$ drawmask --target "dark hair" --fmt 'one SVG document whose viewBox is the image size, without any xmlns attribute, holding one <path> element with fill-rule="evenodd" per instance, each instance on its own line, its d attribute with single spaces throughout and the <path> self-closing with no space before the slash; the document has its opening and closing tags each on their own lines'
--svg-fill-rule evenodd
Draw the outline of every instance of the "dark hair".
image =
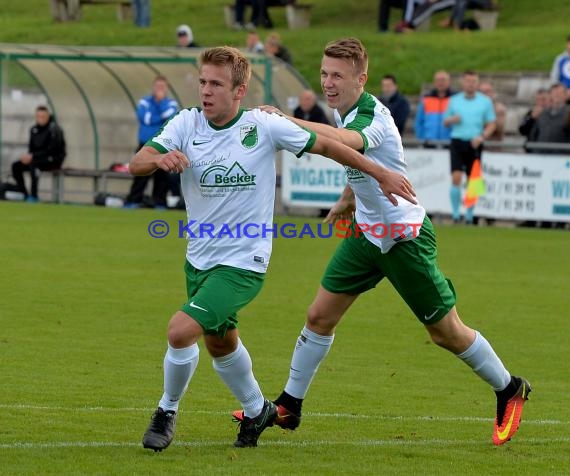
<svg viewBox="0 0 570 476">
<path fill-rule="evenodd" d="M 385 74 L 382 79 L 387 79 L 393 81 L 394 84 L 398 84 L 395 76 L 391 74 Z"/>
<path fill-rule="evenodd" d="M 37 105 L 36 111 L 44 111 L 48 113 L 49 115 L 49 108 L 45 105 L 39 105 L 38 107 Z"/>
<path fill-rule="evenodd" d="M 478 76 L 478 73 L 476 71 L 472 70 L 466 70 L 463 72 L 463 76 L 469 75 L 470 76 Z"/>
</svg>

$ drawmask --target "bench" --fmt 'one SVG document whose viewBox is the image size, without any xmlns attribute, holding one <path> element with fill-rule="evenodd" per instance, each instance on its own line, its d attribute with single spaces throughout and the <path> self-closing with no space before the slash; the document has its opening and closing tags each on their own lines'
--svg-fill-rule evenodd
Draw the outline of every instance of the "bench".
<svg viewBox="0 0 570 476">
<path fill-rule="evenodd" d="M 81 17 L 81 8 L 85 5 L 117 5 L 117 18 L 120 23 L 133 17 L 131 0 L 51 0 L 51 7 L 52 15 L 55 21 L 63 21 L 61 22 L 79 20 Z"/>
<path fill-rule="evenodd" d="M 287 24 L 289 29 L 299 29 L 308 28 L 310 25 L 311 12 L 313 5 L 309 4 L 299 4 L 295 2 L 291 2 L 286 4 L 281 4 L 268 6 L 268 8 L 279 7 L 285 7 Z M 224 14 L 225 22 L 228 28 L 233 28 L 236 22 L 235 17 L 235 5 L 224 5 Z"/>
<path fill-rule="evenodd" d="M 108 184 L 109 180 L 132 180 L 133 176 L 129 173 L 106 170 L 67 168 L 42 172 L 42 174 L 52 174 L 52 190 L 51 188 L 52 201 L 56 203 L 63 203 L 65 196 L 65 177 L 82 178 L 87 178 L 92 180 L 92 191 L 78 190 L 69 191 L 70 193 L 89 194 L 94 197 L 101 193 L 107 193 Z"/>
</svg>

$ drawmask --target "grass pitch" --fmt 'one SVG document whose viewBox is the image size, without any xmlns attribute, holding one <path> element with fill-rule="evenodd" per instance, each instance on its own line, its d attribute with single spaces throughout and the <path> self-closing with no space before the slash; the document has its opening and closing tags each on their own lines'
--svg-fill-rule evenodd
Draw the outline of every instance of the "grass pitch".
<svg viewBox="0 0 570 476">
<path fill-rule="evenodd" d="M 0 202 L 1 295 L 0 304 L 0 413 L 0 474 L 455 474 L 569 474 L 570 383 L 568 333 L 568 272 L 570 260 L 568 232 L 559 231 L 437 226 L 441 267 L 457 287 L 459 315 L 488 338 L 512 373 L 525 375 L 534 387 L 516 438 L 499 449 L 490 444 L 495 401 L 492 392 L 464 364 L 430 343 L 425 332 L 387 282 L 358 299 L 338 328 L 335 344 L 316 377 L 305 404 L 303 422 L 295 433 L 271 427 L 262 435 L 258 449 L 233 449 L 236 430 L 229 414 L 237 404 L 212 369 L 206 350 L 182 405 L 174 444 L 160 455 L 144 450 L 139 442 L 162 391 L 162 361 L 166 343 L 165 330 L 169 317 L 185 299 L 183 265 L 185 241 L 176 237 L 180 212 L 131 211 L 75 206 L 31 205 Z M 327 260 L 337 243 L 336 239 L 277 239 L 264 290 L 240 315 L 241 335 L 253 358 L 255 373 L 267 397 L 277 396 L 286 381 L 291 352 Z M 172 234 L 162 239 L 151 239 L 146 228 L 155 218 L 167 221 Z"/>
</svg>

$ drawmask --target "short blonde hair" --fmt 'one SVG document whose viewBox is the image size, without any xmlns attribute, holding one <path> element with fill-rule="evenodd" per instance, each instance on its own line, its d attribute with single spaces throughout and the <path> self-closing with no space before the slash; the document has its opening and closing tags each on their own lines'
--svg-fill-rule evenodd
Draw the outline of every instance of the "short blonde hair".
<svg viewBox="0 0 570 476">
<path fill-rule="evenodd" d="M 207 49 L 202 52 L 199 59 L 199 68 L 206 64 L 210 64 L 218 66 L 227 66 L 230 68 L 232 84 L 234 88 L 243 84 L 248 85 L 251 75 L 251 67 L 248 60 L 242 52 L 236 48 L 227 46 L 217 47 Z"/>
</svg>

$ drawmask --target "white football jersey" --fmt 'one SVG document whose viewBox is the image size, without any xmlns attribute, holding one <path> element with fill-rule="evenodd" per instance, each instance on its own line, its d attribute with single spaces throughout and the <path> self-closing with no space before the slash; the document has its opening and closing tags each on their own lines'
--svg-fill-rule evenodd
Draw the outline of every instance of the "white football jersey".
<svg viewBox="0 0 570 476">
<path fill-rule="evenodd" d="M 377 181 L 370 176 L 358 170 L 345 166 L 348 184 L 354 192 L 356 201 L 356 211 L 355 216 L 357 223 L 369 225 L 370 229 L 364 232 L 365 237 L 380 248 L 383 253 L 387 253 L 393 245 L 399 241 L 413 239 L 418 234 L 426 212 L 420 205 L 415 205 L 398 196 L 398 207 L 394 206 L 382 192 Z M 362 135 L 364 142 L 364 156 L 391 170 L 406 176 L 406 163 L 401 138 L 389 110 L 377 99 L 369 93 L 364 92 L 355 105 L 344 117 L 340 117 L 336 109 L 333 113 L 338 127 L 357 131 Z"/>
<path fill-rule="evenodd" d="M 273 218 L 276 178 L 275 161 L 276 151 L 285 149 L 299 156 L 310 149 L 316 140 L 315 134 L 278 115 L 266 113 L 258 109 L 246 110 L 241 109 L 236 117 L 223 127 L 218 127 L 209 122 L 198 107 L 181 111 L 169 121 L 157 135 L 146 144 L 162 152 L 179 150 L 189 158 L 190 166 L 181 175 L 182 190 L 186 204 L 188 223 L 178 228 L 186 233 L 188 241 L 186 256 L 189 262 L 197 269 L 206 270 L 218 265 L 226 265 L 264 273 L 268 266 L 272 248 L 273 228 Z"/>
</svg>

